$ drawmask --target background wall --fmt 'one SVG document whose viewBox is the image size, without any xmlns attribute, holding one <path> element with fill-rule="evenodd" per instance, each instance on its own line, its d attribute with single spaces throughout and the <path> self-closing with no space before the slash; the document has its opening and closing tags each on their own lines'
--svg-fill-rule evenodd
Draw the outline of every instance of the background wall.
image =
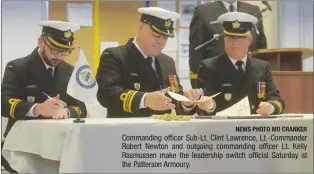
<svg viewBox="0 0 314 174">
<path fill-rule="evenodd" d="M 78 57 L 78 50 L 77 48 L 80 47 L 83 49 L 84 53 L 87 58 L 88 62 L 92 65 L 94 48 L 93 46 L 94 42 L 94 32 L 93 27 L 83 27 L 78 31 L 76 32 L 74 36 L 75 38 L 74 43 L 76 46 L 76 48 L 73 52 L 73 53 L 69 55 L 65 60 L 74 66 Z M 67 2 L 61 1 L 50 1 L 49 4 L 49 20 L 56 20 L 67 21 L 67 17 L 66 12 L 67 7 L 66 6 Z M 71 3 L 76 3 L 85 4 L 83 3 L 94 4 L 91 2 L 81 2 L 71 1 Z"/>
<path fill-rule="evenodd" d="M 283 48 L 287 47 L 306 48 L 313 48 L 313 1 L 298 1 L 287 0 L 283 1 L 278 1 L 278 20 L 279 26 L 278 31 L 278 46 Z M 313 71 L 313 57 L 303 60 L 303 71 Z"/>
<path fill-rule="evenodd" d="M 34 50 L 37 45 L 37 39 L 41 32 L 41 28 L 38 24 L 40 20 L 46 20 L 47 18 L 46 1 L 13 1 L 1 1 L 1 20 L 2 24 L 1 29 L 1 82 L 4 72 L 4 68 L 9 61 L 17 58 L 25 56 L 29 54 Z M 7 122 L 7 118 L 1 117 L 1 138 L 5 130 Z"/>
<path fill-rule="evenodd" d="M 100 41 L 118 41 L 120 45 L 125 44 L 129 38 L 135 36 L 137 27 L 140 18 L 140 14 L 136 11 L 140 7 L 145 7 L 145 1 L 100 1 Z M 93 58 L 94 40 L 93 36 L 94 32 L 94 27 L 85 27 L 76 33 L 76 37 L 75 44 L 82 48 L 87 58 L 90 65 L 92 66 L 94 62 Z M 276 35 L 277 27 L 277 9 L 276 11 L 277 3 L 275 2 L 270 2 L 273 7 L 273 12 L 267 12 L 263 13 L 264 26 L 266 37 L 267 37 L 268 47 L 271 48 L 277 47 L 277 39 Z M 49 20 L 66 20 L 66 6 L 67 2 L 57 1 L 51 1 L 49 4 Z M 77 59 L 77 50 L 75 50 L 74 53 L 69 56 L 66 61 L 74 65 Z M 190 88 L 190 84 L 188 77 L 188 72 L 181 80 L 185 88 Z M 247 2 L 259 6 L 261 9 L 265 7 L 260 1 L 246 1 Z M 177 69 L 179 72 L 180 56 L 177 51 L 176 57 L 175 55 L 174 58 L 177 64 Z M 180 27 L 180 22 L 178 19 L 177 24 L 177 36 L 179 36 Z M 176 11 L 179 12 L 180 11 L 179 0 L 176 3 Z M 149 6 L 155 6 L 157 5 L 156 1 L 151 1 Z M 93 2 L 79 2 L 71 1 L 71 3 L 88 3 L 93 4 Z M 197 1 L 199 5 L 201 1 Z M 189 28 L 187 27 L 181 27 L 184 28 Z"/>
<path fill-rule="evenodd" d="M 3 69 L 6 65 L 8 61 L 21 57 L 25 56 L 29 54 L 34 50 L 37 45 L 37 39 L 41 33 L 41 28 L 38 24 L 40 20 L 46 20 L 46 1 L 39 1 L 35 0 L 31 1 L 7 1 L 2 1 L 2 33 L 1 31 L 2 39 L 1 37 L 2 45 L 2 54 L 1 60 L 2 64 L 1 68 Z"/>
<path fill-rule="evenodd" d="M 145 2 L 141 1 L 126 1 L 128 2 L 118 1 L 115 2 L 111 1 L 100 1 L 100 40 L 113 41 L 118 41 L 120 45 L 125 44 L 129 38 L 135 36 L 137 27 L 140 18 L 140 14 L 137 12 L 137 8 L 145 6 Z M 75 45 L 76 45 L 82 48 L 87 58 L 90 65 L 93 66 L 94 32 L 94 27 L 84 27 L 75 34 Z M 59 1 L 51 1 L 49 4 L 49 20 L 67 20 L 66 8 L 66 4 L 69 2 Z M 72 64 L 76 62 L 78 54 L 77 50 L 67 58 L 67 61 Z M 71 3 L 86 3 L 93 4 L 93 2 L 81 2 L 71 1 Z M 157 3 L 151 3 L 152 6 Z"/>
<path fill-rule="evenodd" d="M 277 11 L 278 2 L 276 1 L 270 1 L 269 3 L 272 7 L 272 11 L 267 11 L 263 13 L 263 18 L 264 30 L 267 40 L 268 49 L 269 48 L 277 48 L 278 46 L 278 41 L 277 43 L 278 37 L 277 38 L 278 19 L 278 13 L 277 15 L 278 9 Z M 265 5 L 260 2 L 262 1 L 245 1 L 247 2 L 254 5 L 258 6 L 261 10 L 266 7 Z"/>
</svg>

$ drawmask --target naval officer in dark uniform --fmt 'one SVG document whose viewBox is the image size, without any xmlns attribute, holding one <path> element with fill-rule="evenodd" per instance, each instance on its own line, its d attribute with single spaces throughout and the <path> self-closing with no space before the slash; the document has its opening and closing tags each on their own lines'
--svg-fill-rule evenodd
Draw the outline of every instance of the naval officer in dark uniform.
<svg viewBox="0 0 314 174">
<path fill-rule="evenodd" d="M 41 21 L 40 24 L 42 27 L 42 34 L 38 39 L 38 47 L 35 48 L 30 55 L 10 61 L 6 66 L 2 83 L 2 93 L 1 97 L 2 103 L 2 108 L 1 112 L 2 116 L 10 118 L 4 135 L 5 137 L 16 120 L 42 119 L 44 118 L 51 119 L 60 119 L 80 117 L 86 117 L 86 107 L 84 103 L 73 98 L 66 93 L 67 85 L 72 73 L 74 67 L 64 61 L 65 57 L 69 55 L 74 48 L 73 42 L 74 38 L 74 32 L 80 29 L 79 25 L 71 23 L 58 21 Z"/>
<path fill-rule="evenodd" d="M 192 100 L 198 100 L 202 93 L 202 89 L 198 89 L 183 91 L 183 90 L 176 72 L 174 59 L 162 53 L 161 53 L 167 41 L 168 37 L 174 37 L 174 31 L 173 24 L 175 20 L 179 18 L 179 14 L 157 7 L 145 7 L 137 9 L 141 15 L 141 22 L 138 28 L 136 37 L 129 40 L 125 45 L 114 48 L 108 48 L 102 52 L 100 63 L 96 77 L 98 85 L 98 90 L 97 97 L 100 104 L 107 108 L 108 113 L 107 117 L 111 118 L 124 117 L 148 117 L 154 114 L 159 114 L 170 113 L 172 109 L 176 109 L 177 114 L 193 114 L 197 108 L 204 110 L 210 110 L 214 106 L 212 100 L 196 105 L 187 102 L 183 103 L 174 101 L 169 97 L 163 94 L 169 89 L 173 92 L 182 94 Z"/>
<path fill-rule="evenodd" d="M 11 128 L 17 120 L 46 119 L 61 119 L 82 117 L 86 117 L 87 113 L 85 104 L 73 98 L 66 93 L 68 83 L 74 67 L 64 61 L 65 57 L 69 55 L 74 48 L 73 42 L 74 38 L 74 32 L 80 29 L 79 25 L 73 23 L 57 21 L 41 21 L 42 33 L 38 40 L 38 46 L 30 54 L 25 57 L 16 59 L 11 61 L 7 64 L 5 69 L 1 87 L 2 92 L 1 97 L 1 116 L 9 118 L 4 137 L 6 137 Z M 2 157 L 2 166 L 11 173 L 16 171 L 12 169 L 6 160 Z"/>
<path fill-rule="evenodd" d="M 207 95 L 211 95 L 221 91 L 223 93 L 214 98 L 217 106 L 211 114 L 214 114 L 231 106 L 247 96 L 249 100 L 251 110 L 251 114 L 259 114 L 263 115 L 280 114 L 284 112 L 285 106 L 284 101 L 281 99 L 279 91 L 276 87 L 273 80 L 270 66 L 267 62 L 248 56 L 248 48 L 252 41 L 252 35 L 253 25 L 257 23 L 257 18 L 249 14 L 238 12 L 229 12 L 218 17 L 218 21 L 223 25 L 225 51 L 223 54 L 201 61 L 200 68 L 197 80 L 197 87 L 207 89 Z"/>
<path fill-rule="evenodd" d="M 218 16 L 228 12 L 242 12 L 254 15 L 260 20 L 254 27 L 252 31 L 253 40 L 249 48 L 250 51 L 267 48 L 267 41 L 264 30 L 263 24 L 263 20 L 262 15 L 258 6 L 250 4 L 245 2 L 230 0 L 226 1 L 219 1 L 203 4 L 196 7 L 190 26 L 190 34 L 189 38 L 190 42 L 189 47 L 189 55 L 190 77 L 192 88 L 196 87 L 197 72 L 199 67 L 200 61 L 209 58 L 213 57 L 220 54 L 224 51 L 224 41 L 223 37 L 213 41 L 196 51 L 195 48 L 218 35 L 223 32 L 221 24 L 217 20 Z"/>
</svg>

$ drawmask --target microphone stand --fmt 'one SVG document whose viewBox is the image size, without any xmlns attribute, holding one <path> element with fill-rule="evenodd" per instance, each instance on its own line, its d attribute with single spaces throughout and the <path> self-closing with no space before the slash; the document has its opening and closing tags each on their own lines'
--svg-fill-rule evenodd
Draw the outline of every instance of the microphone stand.
<svg viewBox="0 0 314 174">
<path fill-rule="evenodd" d="M 85 120 L 84 120 L 79 117 L 77 119 L 73 120 L 73 123 L 85 123 Z"/>
<path fill-rule="evenodd" d="M 221 33 L 215 37 L 214 37 L 206 42 L 198 46 L 194 49 L 196 51 L 205 46 L 214 40 L 219 39 L 219 36 L 220 38 L 223 34 L 223 32 Z M 254 16 L 256 17 L 257 15 L 262 13 L 270 9 L 267 7 L 265 8 L 264 8 L 259 12 L 253 15 Z M 262 18 L 262 17 L 258 19 L 258 23 Z"/>
</svg>

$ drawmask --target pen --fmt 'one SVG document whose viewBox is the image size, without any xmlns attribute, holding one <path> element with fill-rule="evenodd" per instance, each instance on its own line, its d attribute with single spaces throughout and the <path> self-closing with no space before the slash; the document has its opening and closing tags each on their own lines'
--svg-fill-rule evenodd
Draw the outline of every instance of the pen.
<svg viewBox="0 0 314 174">
<path fill-rule="evenodd" d="M 47 94 L 44 92 L 41 93 L 45 96 L 47 97 L 45 98 L 51 99 L 53 97 L 51 97 Z M 59 106 L 65 108 L 67 107 L 65 106 L 64 106 L 58 103 Z"/>
<path fill-rule="evenodd" d="M 203 88 L 203 91 L 199 99 L 200 99 L 205 95 L 206 89 L 207 88 Z"/>
<path fill-rule="evenodd" d="M 163 89 L 161 85 L 160 86 L 160 92 L 164 95 Z"/>
<path fill-rule="evenodd" d="M 161 85 L 160 86 L 160 91 L 162 94 L 163 96 L 164 94 L 163 89 Z M 168 105 L 167 101 L 165 101 L 165 104 Z"/>
</svg>

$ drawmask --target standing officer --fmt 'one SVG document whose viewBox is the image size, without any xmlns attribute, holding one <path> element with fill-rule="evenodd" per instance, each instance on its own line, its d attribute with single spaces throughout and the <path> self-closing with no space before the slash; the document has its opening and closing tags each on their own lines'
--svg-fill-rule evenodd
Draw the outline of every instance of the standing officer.
<svg viewBox="0 0 314 174">
<path fill-rule="evenodd" d="M 216 107 L 212 114 L 228 108 L 242 99 L 247 96 L 249 100 L 252 115 L 256 113 L 261 115 L 280 114 L 284 112 L 285 105 L 280 96 L 279 91 L 276 87 L 272 79 L 272 75 L 270 66 L 267 62 L 248 56 L 248 49 L 253 39 L 252 33 L 253 27 L 257 23 L 257 18 L 249 14 L 237 12 L 230 12 L 219 16 L 218 21 L 223 25 L 225 52 L 221 55 L 216 56 L 210 59 L 202 60 L 200 66 L 197 82 L 197 87 L 207 89 L 207 95 L 211 95 L 221 91 L 223 93 L 215 97 Z"/>
<path fill-rule="evenodd" d="M 99 103 L 108 109 L 108 113 L 107 117 L 147 117 L 156 114 L 161 114 L 168 113 L 175 108 L 178 114 L 193 114 L 197 107 L 204 110 L 210 110 L 214 105 L 211 99 L 195 107 L 192 103 L 171 102 L 173 101 L 163 94 L 170 88 L 172 92 L 180 93 L 192 100 L 198 100 L 202 93 L 201 89 L 190 90 L 183 92 L 177 75 L 173 58 L 161 53 L 167 41 L 168 37 L 174 37 L 174 33 L 173 22 L 179 18 L 179 14 L 163 9 L 156 7 L 138 8 L 138 10 L 141 14 L 141 22 L 138 27 L 137 36 L 129 40 L 126 45 L 121 46 L 114 48 L 107 48 L 102 54 L 100 63 L 96 77 L 97 82 L 99 86 L 97 96 Z M 165 91 L 160 89 L 166 89 Z"/>
<path fill-rule="evenodd" d="M 196 88 L 196 84 L 197 72 L 199 67 L 200 61 L 207 58 L 211 58 L 224 52 L 224 42 L 223 37 L 219 37 L 218 39 L 213 41 L 201 48 L 195 51 L 195 48 L 204 43 L 217 36 L 223 32 L 221 24 L 217 22 L 217 17 L 227 12 L 235 12 L 235 11 L 247 13 L 256 16 L 260 21 L 256 25 L 252 31 L 253 40 L 249 48 L 250 51 L 267 48 L 267 43 L 266 38 L 264 33 L 262 15 L 260 11 L 259 7 L 244 2 L 236 1 L 217 1 L 212 3 L 202 4 L 195 8 L 194 15 L 190 24 L 190 34 L 189 38 L 190 42 L 189 47 L 189 55 L 190 77 L 192 88 Z"/>
</svg>

